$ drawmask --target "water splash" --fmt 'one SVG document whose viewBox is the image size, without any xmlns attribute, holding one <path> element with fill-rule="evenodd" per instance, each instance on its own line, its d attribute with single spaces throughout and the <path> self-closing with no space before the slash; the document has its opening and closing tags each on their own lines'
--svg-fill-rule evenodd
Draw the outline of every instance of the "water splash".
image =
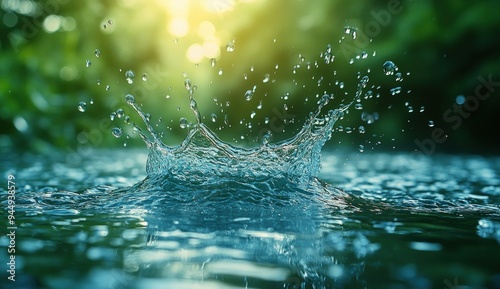
<svg viewBox="0 0 500 289">
<path fill-rule="evenodd" d="M 124 123 L 132 125 L 133 133 L 139 135 L 148 148 L 149 154 L 146 170 L 148 175 L 168 175 L 188 179 L 194 176 L 213 177 L 227 176 L 240 177 L 286 176 L 295 181 L 302 182 L 318 175 L 320 168 L 321 151 L 325 143 L 331 138 L 336 122 L 348 114 L 351 107 L 362 112 L 361 119 L 369 125 L 378 119 L 378 112 L 366 113 L 362 100 L 380 97 L 377 86 L 368 87 L 370 69 L 365 73 L 357 72 L 357 84 L 350 93 L 345 81 L 329 80 L 325 75 L 314 79 L 319 87 L 327 87 L 341 90 L 338 99 L 341 103 L 331 109 L 326 107 L 332 100 L 338 98 L 330 91 L 325 90 L 316 95 L 316 105 L 305 119 L 301 128 L 293 137 L 273 143 L 273 131 L 263 129 L 258 137 L 258 145 L 254 147 L 239 147 L 221 140 L 205 122 L 217 123 L 218 115 L 209 111 L 204 118 L 203 109 L 199 109 L 195 94 L 197 88 L 184 72 L 184 87 L 187 92 L 189 107 L 195 118 L 195 123 L 190 123 L 185 116 L 178 118 L 178 126 L 188 131 L 185 138 L 179 145 L 168 145 L 163 142 L 164 134 L 150 123 L 151 116 L 142 110 L 142 105 L 137 103 L 133 94 L 126 94 L 125 102 L 132 107 L 145 125 L 145 129 L 130 120 L 121 108 L 111 113 L 110 120 L 126 118 Z M 319 53 L 319 60 L 306 60 L 304 56 L 299 55 L 300 62 L 293 69 L 293 74 L 300 73 L 301 67 L 308 70 L 317 68 L 321 65 L 330 65 L 336 61 L 336 53 L 331 45 L 327 45 L 325 50 Z M 395 76 L 397 81 L 403 80 L 398 68 L 392 61 L 386 61 L 379 70 L 386 75 Z M 257 85 L 245 91 L 240 99 L 250 103 L 255 102 Z M 240 124 L 251 131 L 257 113 L 253 110 L 249 115 L 249 120 L 240 119 Z M 133 70 L 127 70 L 124 75 L 128 84 L 134 84 L 135 74 Z M 347 126 L 344 132 L 349 133 L 357 131 L 362 135 L 367 129 Z M 262 85 L 275 81 L 269 73 L 263 73 Z M 228 116 L 222 108 L 220 117 L 226 127 L 230 127 Z M 284 112 L 291 106 L 288 102 L 289 92 L 282 96 Z M 347 26 L 344 31 L 355 39 L 357 28 Z M 235 41 L 233 40 L 226 44 L 226 51 L 235 53 Z M 112 135 L 119 138 L 125 131 L 115 126 L 112 131 Z M 400 94 L 403 89 L 399 86 L 389 90 L 392 95 Z M 356 60 L 366 59 L 370 55 L 365 51 L 361 51 Z M 216 65 L 216 58 L 211 58 L 208 64 L 213 67 Z M 284 120 L 284 124 L 295 122 L 295 117 Z M 240 140 L 250 139 L 249 134 L 241 134 Z M 269 125 L 272 120 L 266 117 L 262 123 Z M 262 109 L 262 100 L 258 100 L 257 110 Z M 359 152 L 365 151 L 364 145 L 359 145 Z M 147 81 L 148 75 L 142 74 L 142 80 Z M 219 67 L 218 76 L 223 75 L 223 70 Z M 96 48 L 96 56 L 101 55 Z M 250 72 L 255 71 L 252 65 Z M 307 96 L 305 103 L 310 100 Z M 228 100 L 225 107 L 229 106 Z M 297 81 L 293 80 L 296 86 Z"/>
<path fill-rule="evenodd" d="M 330 139 L 336 122 L 344 117 L 351 106 L 360 110 L 364 108 L 361 103 L 362 97 L 366 99 L 368 94 L 373 95 L 371 89 L 367 94 L 363 92 L 370 80 L 368 75 L 358 74 L 358 82 L 350 102 L 341 104 L 337 108 L 326 110 L 326 106 L 334 99 L 334 94 L 329 94 L 325 91 L 321 97 L 317 96 L 317 108 L 309 114 L 299 132 L 292 137 L 275 143 L 271 142 L 273 134 L 269 131 L 261 135 L 259 145 L 252 148 L 238 147 L 223 141 L 205 123 L 195 97 L 196 87 L 188 77 L 184 81 L 184 87 L 188 94 L 189 106 L 196 120 L 194 123 L 190 123 L 182 116 L 179 121 L 180 128 L 189 130 L 186 137 L 179 145 L 172 146 L 165 144 L 162 140 L 162 134 L 155 131 L 151 123 L 149 114 L 145 113 L 136 102 L 134 96 L 130 94 L 125 95 L 125 102 L 131 106 L 142 120 L 146 127 L 144 132 L 137 124 L 132 123 L 134 129 L 146 144 L 149 150 L 149 155 L 146 169 L 148 175 L 171 175 L 179 178 L 188 179 L 195 176 L 202 177 L 259 177 L 276 175 L 287 176 L 292 180 L 302 182 L 318 175 L 320 168 L 321 151 L 326 141 Z M 326 52 L 322 52 L 320 56 L 329 64 L 335 59 L 331 46 L 327 46 Z M 383 64 L 383 72 L 389 75 L 398 69 L 393 63 L 389 61 Z M 253 89 L 246 90 L 243 98 L 247 101 L 251 101 L 257 87 L 253 85 Z M 365 117 L 367 122 L 371 123 L 378 118 L 378 113 Z M 217 114 L 208 114 L 207 120 L 213 122 L 217 121 Z M 133 72 L 127 70 L 127 79 L 129 83 L 133 83 Z M 346 90 L 343 82 L 335 82 L 341 89 Z M 115 115 L 120 118 L 124 115 L 118 110 Z M 251 123 L 239 122 L 251 129 Z M 366 128 L 360 127 L 359 132 L 364 133 Z M 254 110 L 250 115 L 250 119 L 255 118 Z M 360 145 L 360 151 L 364 152 L 364 147 Z M 354 128 L 346 127 L 351 133 Z M 344 91 L 344 97 L 348 96 L 348 92 Z M 288 94 L 281 98 L 287 100 Z M 265 79 L 269 79 L 269 75 L 265 74 Z M 289 109 L 285 102 L 284 109 Z M 226 122 L 227 115 L 223 118 Z"/>
<path fill-rule="evenodd" d="M 149 134 L 139 131 L 139 134 L 149 148 L 149 155 L 147 165 L 147 175 L 172 175 L 183 178 L 188 178 L 194 175 L 206 176 L 260 177 L 274 175 L 285 175 L 302 180 L 306 180 L 318 174 L 322 147 L 331 136 L 333 127 L 336 122 L 362 94 L 362 90 L 368 82 L 368 78 L 363 77 L 360 81 L 354 97 L 351 102 L 336 109 L 323 113 L 324 107 L 328 104 L 332 97 L 326 93 L 319 99 L 317 109 L 309 115 L 300 131 L 292 138 L 276 143 L 269 143 L 271 134 L 266 134 L 260 146 L 252 148 L 236 147 L 222 141 L 203 121 L 194 96 L 194 87 L 189 79 L 185 79 L 185 87 L 189 94 L 190 107 L 197 122 L 188 126 L 186 118 L 181 118 L 181 128 L 189 127 L 188 135 L 179 146 L 169 146 L 163 143 L 151 124 L 148 118 L 135 101 L 132 95 L 128 94 L 125 98 L 126 102 L 133 108 L 142 119 Z"/>
</svg>

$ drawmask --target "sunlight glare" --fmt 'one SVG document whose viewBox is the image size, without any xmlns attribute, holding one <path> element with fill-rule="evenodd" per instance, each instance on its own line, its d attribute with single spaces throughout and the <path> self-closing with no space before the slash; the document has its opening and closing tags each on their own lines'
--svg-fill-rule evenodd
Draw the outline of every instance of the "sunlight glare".
<svg viewBox="0 0 500 289">
<path fill-rule="evenodd" d="M 189 25 L 186 19 L 181 17 L 177 17 L 170 20 L 168 27 L 169 32 L 173 35 L 178 37 L 182 37 L 186 35 L 188 33 L 189 29 Z"/>
</svg>

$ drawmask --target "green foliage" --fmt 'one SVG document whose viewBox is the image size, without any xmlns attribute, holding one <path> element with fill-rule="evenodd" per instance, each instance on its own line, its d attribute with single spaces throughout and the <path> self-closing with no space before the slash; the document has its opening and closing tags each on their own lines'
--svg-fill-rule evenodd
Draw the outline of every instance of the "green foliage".
<svg viewBox="0 0 500 289">
<path fill-rule="evenodd" d="M 287 124 L 286 133 L 277 133 L 275 141 L 292 135 L 315 106 L 315 101 L 304 102 L 305 96 L 312 100 L 318 91 L 314 89 L 319 77 L 331 77 L 334 70 L 343 77 L 350 94 L 357 84 L 356 76 L 359 66 L 349 64 L 337 42 L 344 35 L 344 25 L 356 27 L 364 33 L 370 22 L 377 21 L 376 14 L 387 10 L 392 1 L 356 1 L 348 4 L 342 1 L 236 1 L 233 11 L 207 13 L 195 6 L 188 16 L 191 32 L 182 37 L 172 35 L 168 29 L 169 21 L 177 15 L 166 9 L 165 1 L 102 1 L 54 1 L 12 0 L 3 2 L 0 12 L 0 74 L 0 148 L 41 151 L 76 148 L 84 136 L 95 135 L 92 145 L 101 147 L 122 146 L 124 138 L 118 140 L 111 135 L 111 127 L 118 126 L 133 138 L 127 145 L 142 145 L 137 137 L 133 137 L 132 127 L 121 120 L 109 121 L 109 114 L 122 107 L 137 125 L 141 122 L 126 104 L 122 96 L 132 92 L 145 111 L 151 113 L 153 123 L 164 130 L 167 143 L 177 144 L 187 133 L 178 126 L 180 116 L 194 121 L 189 109 L 186 91 L 183 86 L 184 73 L 198 86 L 195 97 L 207 123 L 215 130 L 222 126 L 225 114 L 232 125 L 219 132 L 224 140 L 242 142 L 238 137 L 248 132 L 248 128 L 237 123 L 242 119 L 248 120 L 259 99 L 266 101 L 257 117 L 271 116 L 283 106 L 282 95 L 289 93 L 289 114 L 295 116 L 295 122 Z M 379 31 L 368 46 L 354 46 L 356 50 L 376 51 L 377 57 L 366 59 L 366 66 L 372 70 L 370 77 L 373 84 L 381 83 L 382 98 L 365 105 L 365 110 L 380 113 L 381 120 L 372 125 L 366 125 L 357 114 L 351 113 L 343 123 L 352 127 L 367 126 L 366 135 L 335 133 L 331 146 L 357 147 L 358 143 L 370 147 L 380 140 L 383 148 L 415 149 L 414 139 L 428 138 L 432 133 L 426 122 L 432 120 L 447 133 L 449 139 L 440 147 L 444 150 L 458 150 L 476 152 L 494 151 L 499 144 L 491 130 L 493 114 L 499 103 L 496 90 L 456 131 L 442 117 L 444 112 L 454 106 L 456 95 L 473 95 L 480 76 L 492 75 L 494 80 L 500 80 L 500 40 L 495 36 L 500 26 L 498 1 L 422 1 L 401 1 L 401 13 L 393 14 L 386 24 L 379 22 Z M 207 57 L 196 65 L 186 60 L 186 52 L 193 43 L 201 43 L 203 36 L 196 32 L 202 21 L 210 21 L 216 28 L 221 51 L 214 68 Z M 337 58 L 332 66 L 320 66 L 313 78 L 306 72 L 291 73 L 292 67 L 298 63 L 300 55 L 313 62 L 330 43 Z M 386 92 L 394 85 L 381 76 L 381 64 L 386 60 L 393 60 L 405 74 L 402 88 L 412 93 L 392 96 Z M 245 102 L 243 94 L 257 84 L 255 99 Z M 253 127 L 247 142 L 251 144 L 265 125 Z M 125 75 L 126 70 L 133 70 L 136 76 L 133 84 L 126 84 Z M 34 11 L 23 11 L 19 3 L 32 3 Z M 85 113 L 78 112 L 77 105 L 82 101 L 88 105 Z M 227 52 L 225 46 L 234 39 L 235 53 Z M 274 82 L 266 84 L 261 81 L 269 73 Z M 408 114 L 405 103 L 415 106 L 415 112 Z M 219 116 L 214 124 L 208 119 L 212 112 Z M 294 78 L 299 78 L 306 88 L 294 85 Z M 230 105 L 220 114 L 220 105 L 230 101 Z M 51 31 L 51 25 L 59 25 L 57 31 Z M 102 53 L 98 58 L 94 54 L 96 48 Z M 420 106 L 425 106 L 425 113 L 418 112 Z M 85 67 L 86 59 L 91 61 L 90 67 Z M 140 80 L 145 72 L 149 80 Z M 224 75 L 217 75 L 220 68 Z"/>
</svg>

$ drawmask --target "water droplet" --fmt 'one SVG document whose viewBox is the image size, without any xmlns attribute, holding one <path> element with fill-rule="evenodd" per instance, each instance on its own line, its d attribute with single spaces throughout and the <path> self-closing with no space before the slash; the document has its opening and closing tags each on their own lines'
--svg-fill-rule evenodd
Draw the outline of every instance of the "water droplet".
<svg viewBox="0 0 500 289">
<path fill-rule="evenodd" d="M 422 105 L 419 111 L 421 112 L 421 113 L 425 111 L 425 107 L 423 106 Z"/>
<path fill-rule="evenodd" d="M 190 102 L 190 108 L 193 110 L 197 110 L 197 102 L 193 99 L 191 99 Z"/>
<path fill-rule="evenodd" d="M 148 76 L 147 75 L 145 72 L 142 76 L 142 80 L 145 81 L 147 81 Z"/>
<path fill-rule="evenodd" d="M 401 72 L 397 72 L 395 75 L 396 77 L 396 81 L 400 82 L 404 80 L 403 79 Z"/>
<path fill-rule="evenodd" d="M 226 50 L 229 52 L 233 52 L 235 48 L 235 46 L 234 41 L 232 41 L 226 44 Z"/>
<path fill-rule="evenodd" d="M 110 90 L 110 85 L 106 85 L 106 89 L 105 87 L 106 91 L 108 91 Z"/>
<path fill-rule="evenodd" d="M 369 77 L 367 76 L 363 76 L 360 82 L 360 85 L 363 87 L 361 88 L 365 88 L 369 81 Z"/>
<path fill-rule="evenodd" d="M 124 112 L 123 109 L 119 109 L 116 111 L 116 115 L 118 118 L 122 118 L 124 116 Z"/>
<path fill-rule="evenodd" d="M 257 104 L 257 109 L 260 109 L 258 110 L 262 109 L 262 100 L 260 100 L 258 106 Z"/>
<path fill-rule="evenodd" d="M 363 105 L 360 103 L 356 103 L 355 105 L 355 109 L 358 110 L 362 110 L 363 109 Z"/>
<path fill-rule="evenodd" d="M 100 51 L 99 49 L 95 49 L 94 54 L 96 57 L 100 57 L 101 52 Z"/>
<path fill-rule="evenodd" d="M 124 121 L 125 123 L 129 124 L 130 122 L 130 117 L 129 116 L 125 116 Z"/>
<path fill-rule="evenodd" d="M 252 90 L 248 90 L 244 93 L 246 94 L 244 95 L 246 100 L 249 101 L 252 99 L 254 92 Z"/>
<path fill-rule="evenodd" d="M 116 112 L 111 112 L 110 115 L 110 120 L 113 121 L 116 117 Z"/>
<path fill-rule="evenodd" d="M 256 114 L 253 110 L 250 115 L 250 117 L 252 120 L 255 116 Z"/>
<path fill-rule="evenodd" d="M 86 103 L 82 101 L 83 102 L 79 102 L 78 105 L 78 110 L 81 112 L 85 112 L 86 110 L 87 103 L 86 105 Z"/>
<path fill-rule="evenodd" d="M 190 79 L 186 79 L 184 82 L 184 87 L 185 85 L 186 90 L 190 91 L 192 88 L 192 84 Z"/>
<path fill-rule="evenodd" d="M 96 82 L 99 87 L 101 84 L 101 80 L 99 79 L 97 79 L 97 82 Z"/>
<path fill-rule="evenodd" d="M 112 135 L 116 137 L 117 138 L 121 137 L 122 135 L 122 129 L 117 127 L 114 127 L 112 130 Z"/>
<path fill-rule="evenodd" d="M 359 126 L 358 131 L 360 134 L 364 134 L 366 131 L 364 126 Z"/>
<path fill-rule="evenodd" d="M 392 88 L 390 91 L 391 95 L 395 95 L 401 93 L 401 87 L 394 87 L 396 88 Z"/>
<path fill-rule="evenodd" d="M 368 57 L 368 53 L 364 51 L 361 52 L 361 57 L 362 59 L 366 59 Z"/>
<path fill-rule="evenodd" d="M 434 121 L 430 120 L 428 123 L 429 128 L 430 127 L 434 127 L 435 123 L 434 125 Z"/>
<path fill-rule="evenodd" d="M 127 70 L 125 73 L 125 76 L 128 84 L 132 84 L 134 81 L 135 77 L 135 73 L 131 70 Z"/>
<path fill-rule="evenodd" d="M 131 104 L 135 103 L 135 99 L 133 95 L 129 94 L 128 93 L 125 97 L 125 101 L 129 104 Z"/>
<path fill-rule="evenodd" d="M 270 79 L 270 74 L 265 74 L 264 76 L 263 83 L 267 83 Z"/>
<path fill-rule="evenodd" d="M 217 115 L 214 113 L 212 113 L 211 116 L 211 120 L 212 122 L 216 122 L 217 118 Z"/>
<path fill-rule="evenodd" d="M 270 141 L 272 137 L 272 133 L 271 131 L 267 131 L 262 137 L 262 143 L 263 145 L 267 145 Z"/>
<path fill-rule="evenodd" d="M 181 119 L 180 117 L 180 128 L 184 129 L 188 126 L 188 122 L 187 119 L 182 117 Z"/>
<path fill-rule="evenodd" d="M 391 61 L 386 61 L 383 65 L 383 70 L 386 75 L 393 75 L 398 69 L 396 65 Z"/>
<path fill-rule="evenodd" d="M 86 64 L 85 62 L 86 67 L 90 67 L 91 65 L 91 61 L 90 60 L 86 60 Z"/>
<path fill-rule="evenodd" d="M 92 98 L 89 103 L 92 105 L 94 104 L 94 102 Z"/>
<path fill-rule="evenodd" d="M 218 74 L 220 77 L 223 73 L 223 71 L 221 68 L 218 72 Z"/>
<path fill-rule="evenodd" d="M 211 68 L 212 66 L 213 68 L 216 64 L 216 59 L 215 58 L 211 58 L 210 61 Z"/>
<path fill-rule="evenodd" d="M 330 100 L 330 96 L 328 94 L 324 94 L 321 98 L 322 99 L 318 100 L 317 104 L 321 107 L 322 107 L 328 104 L 329 100 Z"/>
<path fill-rule="evenodd" d="M 464 95 L 459 95 L 455 98 L 457 99 L 455 100 L 458 105 L 460 105 L 464 104 L 466 99 Z"/>
<path fill-rule="evenodd" d="M 359 145 L 359 150 L 362 154 L 363 153 L 365 149 L 364 145 Z"/>
</svg>

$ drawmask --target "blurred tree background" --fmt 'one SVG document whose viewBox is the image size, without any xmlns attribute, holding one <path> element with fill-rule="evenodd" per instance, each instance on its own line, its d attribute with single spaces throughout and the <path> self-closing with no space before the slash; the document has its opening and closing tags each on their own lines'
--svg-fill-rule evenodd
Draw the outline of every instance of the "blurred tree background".
<svg viewBox="0 0 500 289">
<path fill-rule="evenodd" d="M 369 75 L 370 81 L 362 96 L 362 107 L 352 108 L 336 129 L 328 145 L 331 149 L 342 148 L 357 149 L 362 144 L 366 150 L 419 150 L 416 140 L 432 139 L 440 128 L 448 138 L 435 145 L 437 152 L 498 153 L 496 110 L 499 106 L 500 85 L 490 86 L 491 96 L 483 100 L 467 99 L 477 94 L 476 87 L 483 84 L 479 78 L 500 82 L 500 39 L 496 37 L 500 28 L 500 2 L 495 0 L 468 1 L 444 0 L 330 1 L 280 0 L 172 0 L 138 1 L 2 0 L 0 14 L 0 147 L 1 151 L 22 150 L 45 152 L 53 150 L 74 150 L 82 146 L 104 147 L 143 146 L 131 123 L 146 128 L 123 97 L 131 92 L 143 111 L 149 113 L 152 127 L 163 135 L 164 142 L 171 145 L 178 144 L 188 131 L 181 127 L 181 118 L 194 122 L 185 85 L 187 78 L 196 86 L 195 96 L 204 121 L 225 140 L 235 144 L 253 146 L 270 129 L 276 142 L 296 133 L 310 112 L 315 110 L 317 98 L 325 93 L 335 95 L 327 109 L 332 109 L 353 99 L 360 76 Z M 389 60 L 396 64 L 401 76 L 383 74 L 383 64 Z M 123 133 L 117 138 L 111 134 L 115 127 Z M 488 87 L 483 87 L 479 92 L 488 93 Z"/>
</svg>

